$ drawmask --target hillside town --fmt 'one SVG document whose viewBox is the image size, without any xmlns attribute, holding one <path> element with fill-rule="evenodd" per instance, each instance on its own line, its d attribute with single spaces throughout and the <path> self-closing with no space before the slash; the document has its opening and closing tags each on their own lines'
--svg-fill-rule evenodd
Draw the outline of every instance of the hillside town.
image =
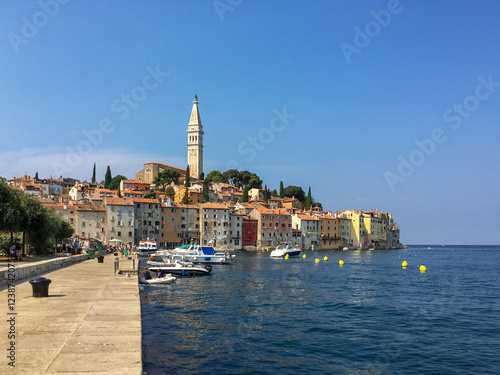
<svg viewBox="0 0 500 375">
<path fill-rule="evenodd" d="M 217 249 L 244 250 L 261 250 L 273 248 L 282 242 L 308 250 L 365 249 L 386 249 L 400 247 L 398 226 L 390 213 L 374 210 L 364 211 L 360 210 L 326 211 L 319 205 L 306 204 L 295 196 L 271 195 L 268 190 L 261 188 L 262 181 L 253 173 L 248 178 L 257 182 L 254 187 L 242 189 L 241 184 L 217 182 L 204 177 L 203 166 L 203 128 L 198 107 L 198 100 L 196 94 L 188 126 L 188 167 L 184 169 L 154 161 L 147 163 L 129 180 L 124 175 L 116 189 L 111 189 L 109 185 L 110 173 L 101 183 L 95 182 L 95 163 L 92 182 L 82 181 L 69 177 L 49 178 L 43 179 L 26 175 L 6 180 L 9 186 L 37 198 L 45 207 L 53 207 L 59 217 L 71 225 L 76 238 L 108 244 L 112 241 L 136 245 L 142 240 L 155 240 L 160 248 L 171 249 L 184 244 L 210 245 Z M 165 173 L 175 177 L 162 181 L 158 179 Z"/>
</svg>

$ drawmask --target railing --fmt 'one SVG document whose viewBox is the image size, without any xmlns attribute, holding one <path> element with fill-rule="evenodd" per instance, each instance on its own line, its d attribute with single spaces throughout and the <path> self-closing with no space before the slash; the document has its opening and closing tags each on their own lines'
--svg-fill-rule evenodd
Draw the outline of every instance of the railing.
<svg viewBox="0 0 500 375">
<path fill-rule="evenodd" d="M 119 259 L 117 256 L 114 260 L 114 274 L 120 274 L 124 273 L 135 274 L 138 272 L 138 268 L 139 260 L 134 258 L 130 259 Z M 125 268 L 127 265 L 129 267 Z M 124 268 L 122 269 L 123 264 Z M 132 264 L 132 266 L 128 265 Z"/>
</svg>

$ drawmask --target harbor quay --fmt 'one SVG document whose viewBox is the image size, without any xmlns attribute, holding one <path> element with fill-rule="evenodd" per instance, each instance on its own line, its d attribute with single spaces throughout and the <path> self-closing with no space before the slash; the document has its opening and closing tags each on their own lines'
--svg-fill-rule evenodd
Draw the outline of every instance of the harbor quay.
<svg viewBox="0 0 500 375">
<path fill-rule="evenodd" d="M 15 280 L 10 276 L 0 284 L 0 300 L 3 318 L 0 327 L 0 340 L 2 351 L 0 358 L 0 373 L 5 374 L 29 373 L 34 374 L 142 374 L 141 331 L 141 311 L 137 275 L 114 274 L 114 255 L 107 255 L 100 264 L 97 259 L 88 259 L 57 270 L 21 280 Z M 51 280 L 48 291 L 48 297 L 33 297 L 33 288 L 29 281 L 39 277 L 43 277 Z M 18 267 L 27 267 L 21 261 L 7 264 L 8 270 Z M 8 275 L 16 273 L 7 271 Z"/>
</svg>

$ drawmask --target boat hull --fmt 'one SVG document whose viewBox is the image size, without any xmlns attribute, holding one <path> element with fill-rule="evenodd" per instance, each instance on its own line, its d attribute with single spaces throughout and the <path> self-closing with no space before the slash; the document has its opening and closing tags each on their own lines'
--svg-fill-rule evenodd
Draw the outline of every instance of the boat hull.
<svg viewBox="0 0 500 375">
<path fill-rule="evenodd" d="M 155 272 L 159 270 L 164 271 L 162 272 L 169 273 L 175 275 L 185 276 L 198 275 L 208 275 L 211 271 L 211 267 L 201 267 L 193 266 L 185 267 L 187 266 L 182 267 L 172 266 L 152 266 L 148 269 Z"/>
<path fill-rule="evenodd" d="M 278 250 L 276 252 L 276 250 L 272 252 L 271 251 L 270 257 L 275 258 L 283 258 L 287 255 L 290 257 L 299 257 L 301 253 L 301 250 L 284 251 Z"/>
</svg>

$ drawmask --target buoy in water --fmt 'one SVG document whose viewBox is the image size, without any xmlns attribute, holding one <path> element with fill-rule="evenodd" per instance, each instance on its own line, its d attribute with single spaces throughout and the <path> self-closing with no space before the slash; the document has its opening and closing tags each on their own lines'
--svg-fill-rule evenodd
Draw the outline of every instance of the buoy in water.
<svg viewBox="0 0 500 375">
<path fill-rule="evenodd" d="M 342 266 L 344 265 L 344 261 L 343 260 L 339 260 L 339 265 Z"/>
<path fill-rule="evenodd" d="M 315 260 L 315 263 L 319 263 L 320 261 L 317 257 Z"/>
<path fill-rule="evenodd" d="M 286 254 L 285 257 L 285 259 L 289 259 L 289 254 Z"/>
<path fill-rule="evenodd" d="M 425 266 L 424 265 L 420 265 L 420 272 L 426 272 L 427 270 Z"/>
<path fill-rule="evenodd" d="M 303 259 L 306 259 L 306 254 L 303 254 Z"/>
<path fill-rule="evenodd" d="M 324 258 L 324 261 L 328 261 L 328 257 L 326 255 Z"/>
<path fill-rule="evenodd" d="M 408 264 L 406 260 L 402 262 L 402 267 L 405 268 L 409 265 Z"/>
</svg>

